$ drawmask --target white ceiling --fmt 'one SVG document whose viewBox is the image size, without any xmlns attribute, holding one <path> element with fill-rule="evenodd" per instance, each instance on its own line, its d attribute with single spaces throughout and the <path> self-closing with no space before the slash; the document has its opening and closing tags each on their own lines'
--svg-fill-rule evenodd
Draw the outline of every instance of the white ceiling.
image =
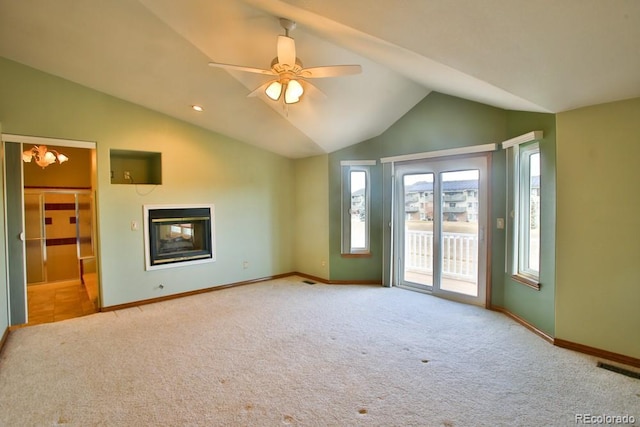
<svg viewBox="0 0 640 427">
<path fill-rule="evenodd" d="M 640 0 L 623 0 L 215 0 L 0 0 L 0 55 L 13 60 L 288 157 L 296 158 L 331 152 L 379 135 L 433 90 L 507 109 L 546 112 L 559 112 L 584 106 L 640 96 Z M 208 68 L 209 60 L 267 69 L 276 54 L 276 36 L 284 33 L 277 18 L 284 17 L 299 23 L 291 35 L 296 41 L 297 54 L 306 66 L 362 64 L 363 74 L 313 81 L 328 97 L 307 97 L 287 110 L 263 96 L 247 98 L 247 94 L 269 78 L 261 75 Z M 189 106 L 202 105 L 206 111 L 197 114 Z"/>
</svg>

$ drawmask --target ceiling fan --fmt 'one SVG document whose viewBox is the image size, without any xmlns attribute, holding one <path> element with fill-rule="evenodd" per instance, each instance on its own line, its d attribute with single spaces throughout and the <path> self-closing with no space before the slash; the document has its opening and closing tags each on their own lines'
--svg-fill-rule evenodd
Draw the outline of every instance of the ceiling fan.
<svg viewBox="0 0 640 427">
<path fill-rule="evenodd" d="M 358 74 L 362 71 L 361 65 L 339 65 L 304 68 L 300 59 L 296 57 L 295 40 L 288 35 L 296 26 L 296 22 L 280 17 L 280 23 L 286 34 L 278 36 L 277 47 L 277 57 L 273 59 L 270 69 L 263 69 L 245 66 L 227 64 L 215 62 L 209 62 L 208 66 L 220 68 L 261 74 L 275 77 L 251 92 L 248 96 L 255 96 L 263 91 L 271 100 L 276 101 L 282 99 L 285 106 L 299 102 L 305 91 L 323 93 L 306 79 L 335 77 Z"/>
</svg>

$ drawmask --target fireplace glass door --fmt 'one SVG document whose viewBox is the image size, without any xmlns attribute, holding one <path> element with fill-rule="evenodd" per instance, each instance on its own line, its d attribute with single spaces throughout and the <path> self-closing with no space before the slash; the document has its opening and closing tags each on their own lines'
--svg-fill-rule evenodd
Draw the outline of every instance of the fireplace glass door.
<svg viewBox="0 0 640 427">
<path fill-rule="evenodd" d="M 147 213 L 148 217 L 147 225 L 148 229 L 148 267 L 197 261 L 208 261 L 213 259 L 212 209 L 204 206 L 203 208 L 174 208 L 148 209 Z"/>
</svg>

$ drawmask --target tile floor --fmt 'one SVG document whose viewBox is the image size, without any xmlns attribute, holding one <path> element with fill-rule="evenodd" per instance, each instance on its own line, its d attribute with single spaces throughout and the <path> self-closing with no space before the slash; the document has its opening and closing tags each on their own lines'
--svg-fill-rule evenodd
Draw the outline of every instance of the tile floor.
<svg viewBox="0 0 640 427">
<path fill-rule="evenodd" d="M 54 322 L 71 318 L 78 317 L 94 313 L 98 311 L 97 306 L 89 296 L 86 287 L 78 280 L 74 281 L 70 281 L 33 285 L 28 286 L 27 291 L 28 313 L 29 320 L 28 325 Z"/>
</svg>

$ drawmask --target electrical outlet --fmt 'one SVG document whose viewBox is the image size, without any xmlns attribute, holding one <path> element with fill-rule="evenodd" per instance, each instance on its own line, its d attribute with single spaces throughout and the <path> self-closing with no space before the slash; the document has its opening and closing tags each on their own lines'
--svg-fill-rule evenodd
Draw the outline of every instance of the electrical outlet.
<svg viewBox="0 0 640 427">
<path fill-rule="evenodd" d="M 243 269 L 248 269 L 249 266 L 249 262 L 247 261 L 243 261 L 242 265 Z"/>
<path fill-rule="evenodd" d="M 131 178 L 130 171 L 124 171 L 124 179 L 127 180 L 131 180 Z"/>
<path fill-rule="evenodd" d="M 321 262 L 321 267 L 326 267 L 326 262 L 327 261 L 323 260 Z"/>
<path fill-rule="evenodd" d="M 496 225 L 497 229 L 504 229 L 505 227 L 505 225 L 504 218 L 497 218 Z"/>
<path fill-rule="evenodd" d="M 137 231 L 139 227 L 138 222 L 134 220 L 132 220 L 130 226 L 132 231 Z"/>
</svg>

